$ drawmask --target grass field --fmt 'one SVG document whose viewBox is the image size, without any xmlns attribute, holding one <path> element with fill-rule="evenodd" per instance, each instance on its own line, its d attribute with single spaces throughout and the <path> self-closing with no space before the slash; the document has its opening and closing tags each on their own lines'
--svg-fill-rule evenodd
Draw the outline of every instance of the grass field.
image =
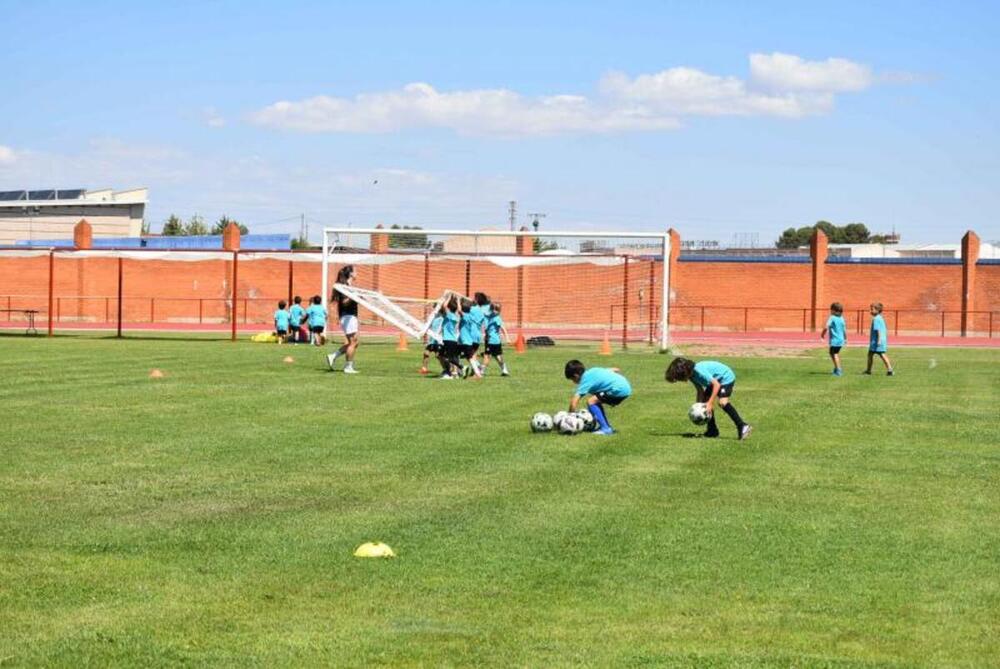
<svg viewBox="0 0 1000 669">
<path fill-rule="evenodd" d="M 600 359 L 592 346 L 511 355 L 512 378 L 444 383 L 415 375 L 419 351 L 401 355 L 390 345 L 362 346 L 356 378 L 327 372 L 317 349 L 209 341 L 1 337 L 0 361 L 0 666 L 48 665 L 414 666 L 981 667 L 1000 664 L 1000 350 L 894 350 L 899 375 L 862 377 L 863 350 L 847 350 L 845 378 L 832 379 L 822 350 L 790 358 L 723 356 L 739 375 L 733 402 L 756 429 L 749 442 L 737 442 L 729 419 L 720 413 L 723 440 L 694 439 L 685 415 L 694 391 L 662 381 L 667 357 L 641 351 Z M 533 411 L 562 409 L 572 388 L 560 372 L 566 359 L 579 355 L 587 364 L 616 364 L 629 376 L 636 394 L 609 414 L 620 433 L 612 437 L 533 435 L 526 429 Z M 356 545 L 375 538 L 388 542 L 400 556 L 393 561 L 352 558 Z M 151 368 L 162 368 L 166 378 L 148 379 Z"/>
</svg>

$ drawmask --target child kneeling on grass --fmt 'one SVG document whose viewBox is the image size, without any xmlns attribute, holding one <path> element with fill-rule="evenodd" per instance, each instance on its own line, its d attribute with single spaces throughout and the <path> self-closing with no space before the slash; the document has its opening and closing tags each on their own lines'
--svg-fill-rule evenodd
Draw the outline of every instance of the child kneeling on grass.
<svg viewBox="0 0 1000 669">
<path fill-rule="evenodd" d="M 732 369 L 718 361 L 704 361 L 697 363 L 682 357 L 673 359 L 665 373 L 665 380 L 671 383 L 679 381 L 691 381 L 696 387 L 696 401 L 706 403 L 709 420 L 704 436 L 710 438 L 718 437 L 719 433 L 713 410 L 716 399 L 735 424 L 739 441 L 751 436 L 752 427 L 742 419 L 730 401 L 735 384 L 736 376 Z"/>
<path fill-rule="evenodd" d="M 569 403 L 569 412 L 575 412 L 581 398 L 587 396 L 587 408 L 600 427 L 594 434 L 609 435 L 615 433 L 607 419 L 603 405 L 617 406 L 631 395 L 631 387 L 627 379 L 621 374 L 618 368 L 595 368 L 586 369 L 582 362 L 574 359 L 567 362 L 565 366 L 565 378 L 578 385 Z"/>
</svg>

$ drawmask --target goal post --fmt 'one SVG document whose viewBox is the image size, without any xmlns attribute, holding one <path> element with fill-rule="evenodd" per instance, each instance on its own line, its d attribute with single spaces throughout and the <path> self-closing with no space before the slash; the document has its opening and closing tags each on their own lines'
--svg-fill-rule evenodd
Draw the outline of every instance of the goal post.
<svg viewBox="0 0 1000 669">
<path fill-rule="evenodd" d="M 369 331 L 389 333 L 395 328 L 414 336 L 412 322 L 429 322 L 436 299 L 447 291 L 466 296 L 481 292 L 502 305 L 502 315 L 509 331 L 526 337 L 547 336 L 556 339 L 598 340 L 607 337 L 624 345 L 644 343 L 665 350 L 669 344 L 669 276 L 670 238 L 668 233 L 563 231 L 553 232 L 330 227 L 323 230 L 322 296 L 325 304 L 329 301 L 334 277 L 341 266 L 355 266 L 355 287 L 369 292 L 383 306 L 369 310 L 362 302 L 359 316 Z M 402 319 L 410 324 L 405 328 L 394 322 Z M 402 317 L 397 307 L 409 315 Z"/>
</svg>

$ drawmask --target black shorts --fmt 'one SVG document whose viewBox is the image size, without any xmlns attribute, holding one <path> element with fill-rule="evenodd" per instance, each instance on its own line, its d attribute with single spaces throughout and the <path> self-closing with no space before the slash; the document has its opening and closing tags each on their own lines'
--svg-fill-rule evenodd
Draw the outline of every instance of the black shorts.
<svg viewBox="0 0 1000 669">
<path fill-rule="evenodd" d="M 465 358 L 470 359 L 475 355 L 479 347 L 479 343 L 475 343 L 471 344 L 463 345 L 463 352 L 462 354 Z"/>
<path fill-rule="evenodd" d="M 839 354 L 842 348 L 842 346 L 830 346 L 829 348 L 829 352 L 831 355 L 834 354 Z"/>
<path fill-rule="evenodd" d="M 309 330 L 313 333 L 321 334 L 325 331 L 325 326 L 310 326 Z"/>
<path fill-rule="evenodd" d="M 457 341 L 444 341 L 442 347 L 442 352 L 447 359 L 452 359 L 456 358 L 460 355 L 461 347 Z"/>
<path fill-rule="evenodd" d="M 287 336 L 288 332 L 287 330 L 278 329 L 277 332 L 276 330 L 278 336 Z"/>
<path fill-rule="evenodd" d="M 438 353 L 441 349 L 441 345 L 436 341 L 432 340 L 425 345 L 425 350 L 431 353 Z"/>
<path fill-rule="evenodd" d="M 627 399 L 627 396 L 620 396 L 612 395 L 603 392 L 595 394 L 601 404 L 605 404 L 611 406 L 617 406 Z"/>
<path fill-rule="evenodd" d="M 486 344 L 485 351 L 487 355 L 495 356 L 499 356 L 503 355 L 503 348 L 502 344 Z"/>
</svg>

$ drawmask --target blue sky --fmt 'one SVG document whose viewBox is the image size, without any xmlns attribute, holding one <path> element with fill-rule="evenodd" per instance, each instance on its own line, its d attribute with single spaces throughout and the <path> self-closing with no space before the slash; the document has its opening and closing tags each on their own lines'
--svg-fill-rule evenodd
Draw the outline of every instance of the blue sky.
<svg viewBox="0 0 1000 669">
<path fill-rule="evenodd" d="M 767 245 L 785 228 L 826 220 L 865 223 L 875 232 L 895 229 L 911 242 L 955 242 L 970 227 L 984 239 L 1000 239 L 1000 101 L 996 83 L 1000 10 L 997 3 L 680 3 L 252 3 L 2 2 L 5 28 L 0 48 L 0 188 L 150 187 L 149 219 L 157 230 L 168 214 L 237 217 L 258 232 L 292 232 L 303 212 L 312 226 L 381 223 L 457 228 L 505 226 L 507 200 L 518 200 L 520 212 L 545 211 L 548 229 L 676 229 L 686 238 L 731 241 L 735 234 L 754 233 Z"/>
</svg>

